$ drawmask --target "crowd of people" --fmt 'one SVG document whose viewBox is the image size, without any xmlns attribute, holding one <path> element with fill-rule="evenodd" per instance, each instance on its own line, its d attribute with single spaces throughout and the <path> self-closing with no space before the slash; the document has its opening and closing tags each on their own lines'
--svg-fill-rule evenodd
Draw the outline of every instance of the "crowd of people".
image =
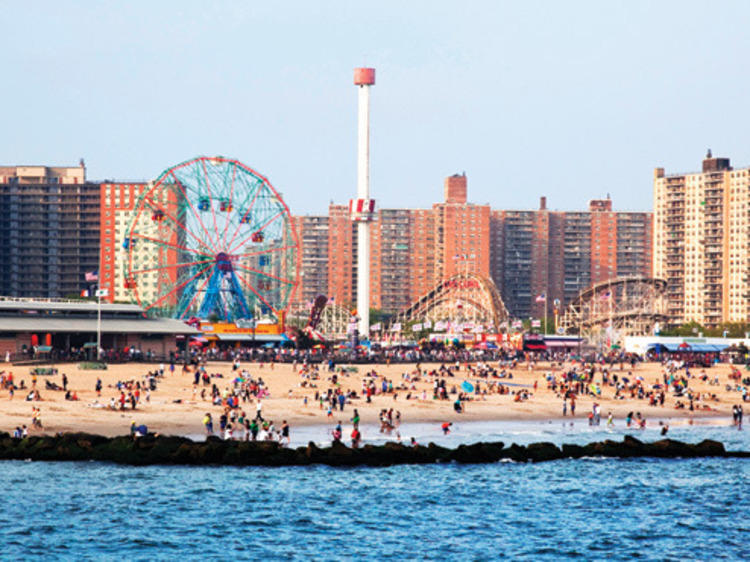
<svg viewBox="0 0 750 562">
<path fill-rule="evenodd" d="M 290 350 L 260 350 L 236 349 L 230 354 L 224 350 L 191 350 L 189 361 L 182 364 L 181 380 L 192 380 L 192 402 L 216 409 L 205 413 L 203 423 L 206 433 L 224 439 L 289 443 L 290 429 L 286 419 L 279 427 L 263 413 L 263 403 L 272 396 L 267 381 L 275 376 L 273 366 L 280 360 L 289 361 L 297 378 L 297 392 L 290 388 L 273 398 L 301 398 L 305 407 L 312 401 L 329 420 L 351 411 L 352 443 L 358 445 L 363 440 L 358 407 L 370 406 L 369 411 L 379 412 L 374 420 L 384 435 L 395 435 L 400 441 L 401 402 L 449 402 L 455 415 L 465 414 L 471 403 L 487 401 L 494 395 L 511 395 L 513 402 L 533 402 L 540 391 L 539 384 L 562 401 L 563 417 L 576 416 L 576 404 L 583 396 L 593 404 L 587 418 L 592 426 L 601 424 L 601 400 L 632 402 L 642 405 L 625 418 L 627 427 L 645 428 L 644 408 L 671 408 L 691 411 L 718 412 L 718 387 L 737 395 L 740 402 L 748 402 L 750 379 L 734 367 L 725 385 L 717 374 L 678 358 L 663 360 L 656 377 L 653 370 L 642 371 L 634 358 L 627 356 L 593 357 L 589 360 L 570 354 L 556 353 L 548 364 L 542 364 L 539 356 L 524 356 L 499 350 L 485 350 L 478 354 L 468 350 L 435 349 L 413 350 L 414 355 L 398 355 L 398 359 L 417 359 L 414 363 L 381 368 L 389 363 L 359 365 L 339 362 L 335 355 L 322 362 L 305 352 Z M 164 377 L 174 375 L 179 362 L 176 356 L 155 366 L 139 377 L 104 383 L 99 375 L 94 388 L 97 398 L 88 404 L 92 408 L 133 411 L 148 403 Z M 31 370 L 30 387 L 9 372 L 0 371 L 0 388 L 7 390 L 11 401 L 16 390 L 23 390 L 26 401 L 42 402 L 36 370 Z M 67 374 L 63 372 L 59 380 L 45 377 L 44 392 L 64 393 L 66 401 L 77 401 L 79 390 L 70 388 Z M 32 414 L 31 430 L 41 429 L 41 412 L 35 404 Z M 742 407 L 740 403 L 732 408 L 733 420 L 741 427 Z M 216 364 L 215 359 L 228 359 L 231 371 Z M 333 430 L 334 441 L 343 439 L 343 431 Z M 612 412 L 607 415 L 607 425 L 614 424 Z M 523 371 L 538 373 L 542 375 L 530 378 Z M 176 403 L 191 399 L 183 397 L 171 400 Z M 102 391 L 110 396 L 101 403 Z M 422 359 L 431 362 L 423 368 Z"/>
</svg>

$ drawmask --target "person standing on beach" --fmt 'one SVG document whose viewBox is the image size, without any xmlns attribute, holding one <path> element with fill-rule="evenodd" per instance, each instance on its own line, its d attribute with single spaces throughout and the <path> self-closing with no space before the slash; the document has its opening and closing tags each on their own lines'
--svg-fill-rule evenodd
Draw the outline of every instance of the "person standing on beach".
<svg viewBox="0 0 750 562">
<path fill-rule="evenodd" d="M 354 414 L 351 420 L 350 420 L 352 423 L 355 429 L 358 429 L 359 424 L 360 420 L 360 417 L 357 409 L 354 409 Z"/>
<path fill-rule="evenodd" d="M 565 417 L 567 414 L 567 400 L 565 397 L 563 400 L 562 413 L 562 415 Z"/>
<path fill-rule="evenodd" d="M 290 430 L 289 425 L 286 420 L 283 420 L 281 428 L 281 433 L 280 444 L 288 446 L 290 443 Z"/>
<path fill-rule="evenodd" d="M 203 419 L 203 423 L 206 429 L 207 436 L 208 435 L 212 435 L 213 433 L 213 422 L 210 413 L 206 413 L 205 417 Z"/>
</svg>

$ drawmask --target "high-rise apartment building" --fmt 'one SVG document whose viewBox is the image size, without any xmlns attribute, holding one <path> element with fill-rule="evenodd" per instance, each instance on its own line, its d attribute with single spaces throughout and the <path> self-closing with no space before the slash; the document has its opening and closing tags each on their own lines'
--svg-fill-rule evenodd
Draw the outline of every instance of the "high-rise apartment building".
<svg viewBox="0 0 750 562">
<path fill-rule="evenodd" d="M 356 301 L 356 280 L 357 276 L 356 267 L 357 262 L 355 225 L 351 219 L 348 205 L 340 205 L 330 204 L 329 208 L 328 221 L 329 228 L 328 251 L 328 296 L 338 304 L 353 306 Z"/>
<path fill-rule="evenodd" d="M 371 232 L 371 306 L 389 312 L 397 312 L 427 293 L 440 281 L 458 273 L 478 273 L 494 280 L 511 314 L 521 318 L 543 316 L 546 303 L 548 314 L 553 315 L 555 300 L 563 306 L 593 283 L 621 276 L 651 276 L 651 243 L 652 215 L 644 212 L 614 212 L 611 199 L 591 200 L 588 211 L 574 212 L 549 211 L 543 196 L 538 210 L 493 210 L 487 205 L 467 203 L 467 177 L 463 174 L 447 177 L 444 184 L 444 201 L 426 209 L 380 209 L 376 211 Z M 302 239 L 302 291 L 298 291 L 298 301 L 308 301 L 320 292 L 333 296 L 337 302 L 352 304 L 356 301 L 356 240 L 347 207 L 331 204 L 328 217 L 295 217 Z M 319 264 L 328 261 L 325 277 Z"/>
<path fill-rule="evenodd" d="M 511 314 L 521 318 L 543 316 L 546 303 L 548 314 L 552 314 L 555 300 L 563 306 L 592 284 L 613 278 L 632 275 L 651 276 L 650 254 L 652 219 L 650 213 L 613 212 L 611 199 L 591 200 L 588 211 L 576 212 L 548 211 L 546 198 L 542 196 L 539 210 L 515 211 L 492 211 L 492 275 Z"/>
<path fill-rule="evenodd" d="M 377 211 L 376 217 L 371 226 L 371 263 L 370 274 L 371 306 L 382 310 L 399 310 L 411 303 L 411 281 L 414 271 L 413 255 L 415 238 L 412 228 L 412 209 L 382 209 Z"/>
<path fill-rule="evenodd" d="M 130 291 L 125 288 L 124 270 L 126 254 L 123 244 L 136 202 L 148 184 L 143 182 L 116 183 L 104 182 L 100 185 L 101 213 L 101 223 L 100 236 L 101 258 L 100 287 L 106 289 L 108 294 L 107 300 L 111 302 L 130 302 Z"/>
<path fill-rule="evenodd" d="M 321 294 L 328 295 L 329 253 L 329 216 L 295 216 L 293 219 L 300 246 L 300 284 L 297 289 L 295 301 L 308 303 Z"/>
<path fill-rule="evenodd" d="M 696 322 L 711 327 L 727 322 L 750 322 L 750 168 L 734 170 L 728 158 L 713 158 L 710 151 L 703 161 L 702 172 L 666 175 L 663 168 L 656 168 L 654 175 L 654 275 L 667 280 L 667 313 L 673 323 Z"/>
<path fill-rule="evenodd" d="M 476 205 L 467 202 L 467 179 L 465 174 L 446 177 L 444 184 L 445 201 L 433 205 L 435 235 L 434 266 L 433 286 L 438 280 L 448 278 L 458 273 L 477 273 L 488 276 L 490 271 L 490 205 Z"/>
<path fill-rule="evenodd" d="M 99 260 L 99 185 L 86 181 L 84 164 L 75 167 L 19 166 L 0 167 L 0 291 L 0 295 L 19 297 L 41 297 L 50 298 L 76 296 L 86 287 L 85 273 L 97 271 Z"/>
</svg>

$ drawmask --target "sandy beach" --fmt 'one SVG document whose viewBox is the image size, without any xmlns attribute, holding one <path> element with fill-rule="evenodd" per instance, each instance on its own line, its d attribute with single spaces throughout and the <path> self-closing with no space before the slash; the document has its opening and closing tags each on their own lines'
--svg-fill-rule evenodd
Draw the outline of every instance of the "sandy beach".
<svg viewBox="0 0 750 562">
<path fill-rule="evenodd" d="M 114 410 L 105 407 L 112 397 L 118 398 L 120 394 L 115 385 L 119 381 L 144 381 L 144 377 L 159 365 L 130 363 L 109 366 L 106 371 L 81 370 L 75 364 L 58 364 L 58 375 L 37 376 L 37 387 L 42 400 L 26 401 L 28 391 L 16 390 L 12 400 L 7 389 L 0 390 L 0 431 L 12 432 L 17 426 L 26 425 L 31 434 L 82 431 L 111 436 L 129 432 L 130 423 L 145 424 L 152 431 L 164 434 L 203 435 L 202 417 L 209 411 L 216 421 L 224 408 L 210 402 L 210 386 L 206 387 L 206 399 L 201 399 L 202 383 L 194 389 L 192 373 L 183 373 L 180 365 L 170 374 L 168 366 L 147 403 L 143 392 L 136 409 Z M 415 384 L 416 390 L 398 390 L 395 394 L 374 395 L 369 405 L 363 397 L 347 403 L 343 412 L 336 410 L 330 419 L 327 415 L 327 405 L 322 408 L 314 398 L 316 391 L 323 393 L 331 386 L 330 373 L 322 367 L 316 388 L 301 387 L 303 379 L 291 364 L 261 365 L 254 363 L 242 363 L 239 370 L 246 370 L 255 378 L 261 377 L 270 391 L 270 396 L 262 400 L 263 417 L 276 423 L 277 428 L 284 419 L 293 427 L 341 423 L 348 426 L 354 407 L 358 410 L 364 424 L 375 424 L 382 409 L 392 408 L 401 413 L 401 422 L 424 422 L 512 420 L 545 420 L 562 418 L 562 397 L 547 387 L 547 373 L 561 373 L 560 366 L 542 362 L 529 369 L 525 363 L 512 370 L 513 378 L 498 381 L 512 383 L 510 391 L 527 390 L 530 394 L 528 401 L 516 402 L 514 394 L 489 394 L 485 397 L 472 394 L 464 413 L 456 413 L 453 408 L 454 394 L 447 400 L 432 399 L 432 378 L 424 375 Z M 602 425 L 610 411 L 619 422 L 630 412 L 641 412 L 650 424 L 671 419 L 731 416 L 732 405 L 742 402 L 740 393 L 726 390 L 731 369 L 727 364 L 704 370 L 711 381 L 718 375 L 720 384 L 712 385 L 699 379 L 700 369 L 693 370 L 689 388 L 704 395 L 716 394 L 716 399 L 697 401 L 695 411 L 674 408 L 677 400 L 668 392 L 663 406 L 649 406 L 647 399 L 628 398 L 624 400 L 614 400 L 614 386 L 603 386 L 601 396 L 579 395 L 576 401 L 576 419 L 585 421 L 595 401 L 601 405 Z M 342 390 L 352 389 L 361 395 L 363 376 L 372 369 L 397 386 L 403 382 L 402 374 L 415 372 L 415 364 L 381 365 L 357 365 L 357 372 L 347 372 L 338 375 Z M 230 387 L 235 374 L 230 363 L 209 363 L 205 367 L 209 374 L 222 376 L 210 378 L 221 391 Z M 647 386 L 661 381 L 662 366 L 654 363 L 641 364 L 632 371 L 631 377 L 641 376 Z M 29 388 L 32 384 L 31 368 L 5 364 L 0 370 L 12 373 L 17 385 L 22 379 Z M 63 372 L 68 376 L 68 389 L 77 392 L 79 401 L 65 400 L 65 392 L 45 389 L 45 380 L 61 385 Z M 485 387 L 485 381 L 469 376 L 463 364 L 456 376 L 446 378 L 448 390 L 466 380 L 480 381 L 480 389 Z M 41 409 L 42 429 L 32 429 L 32 407 Z M 251 417 L 255 416 L 256 403 L 246 402 L 239 406 Z M 621 371 L 617 364 L 611 373 L 628 377 L 629 365 Z M 97 396 L 95 388 L 97 378 L 101 378 L 103 386 L 101 396 Z M 421 364 L 422 372 L 438 368 L 439 364 Z M 600 381 L 602 376 L 597 372 L 595 380 Z M 410 391 L 412 399 L 405 399 Z M 567 418 L 572 418 L 568 407 Z"/>
</svg>

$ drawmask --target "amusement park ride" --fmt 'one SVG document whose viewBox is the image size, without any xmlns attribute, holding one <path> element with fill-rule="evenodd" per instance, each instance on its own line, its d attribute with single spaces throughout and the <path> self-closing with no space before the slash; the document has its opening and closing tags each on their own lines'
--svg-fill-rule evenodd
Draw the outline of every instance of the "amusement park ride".
<svg viewBox="0 0 750 562">
<path fill-rule="evenodd" d="M 272 321 L 283 331 L 284 311 L 293 298 L 299 279 L 299 244 L 287 206 L 267 179 L 239 161 L 218 156 L 195 158 L 167 169 L 142 194 L 136 203 L 122 247 L 126 254 L 123 265 L 124 285 L 133 300 L 149 315 L 168 316 L 185 320 L 196 317 L 202 320 L 227 324 Z"/>
</svg>

